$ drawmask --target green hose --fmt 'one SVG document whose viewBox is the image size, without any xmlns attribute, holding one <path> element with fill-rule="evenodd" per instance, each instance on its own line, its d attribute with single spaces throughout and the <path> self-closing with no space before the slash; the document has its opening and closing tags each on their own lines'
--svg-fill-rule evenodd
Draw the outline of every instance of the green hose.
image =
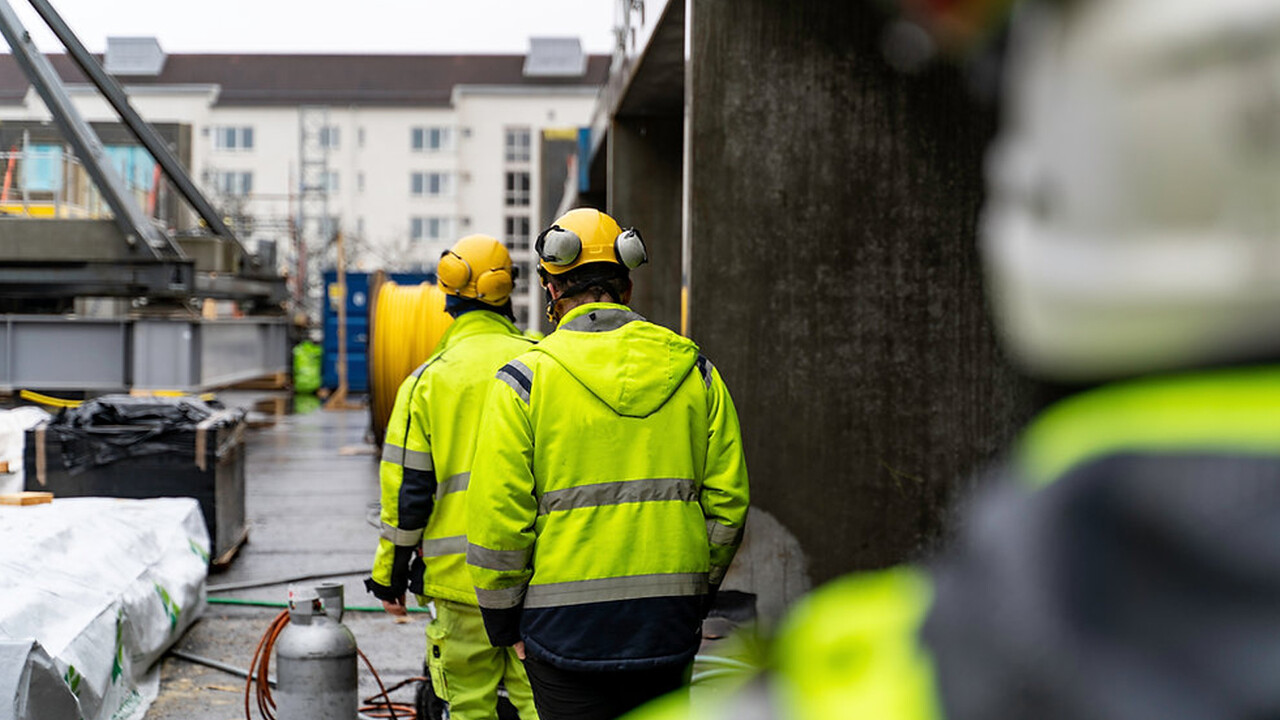
<svg viewBox="0 0 1280 720">
<path fill-rule="evenodd" d="M 210 604 L 249 606 L 281 608 L 287 608 L 289 603 L 281 601 L 269 601 L 229 598 L 208 597 L 206 601 Z M 346 606 L 343 611 L 358 612 L 386 612 L 382 606 Z M 405 607 L 409 613 L 430 613 L 429 609 L 421 607 Z"/>
</svg>

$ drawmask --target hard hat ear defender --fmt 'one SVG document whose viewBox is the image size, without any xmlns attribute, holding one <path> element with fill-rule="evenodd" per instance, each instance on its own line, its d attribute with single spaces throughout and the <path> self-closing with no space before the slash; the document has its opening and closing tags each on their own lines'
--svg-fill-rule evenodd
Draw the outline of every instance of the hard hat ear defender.
<svg viewBox="0 0 1280 720">
<path fill-rule="evenodd" d="M 616 237 L 614 244 L 614 251 L 619 263 L 629 269 L 634 269 L 645 263 L 648 259 L 646 247 L 639 231 L 634 228 L 627 228 Z"/>
<path fill-rule="evenodd" d="M 485 299 L 504 298 L 510 295 L 514 287 L 515 274 L 505 268 L 495 268 L 480 274 L 476 281 L 477 299 Z"/>
<path fill-rule="evenodd" d="M 440 285 L 446 290 L 462 296 L 471 281 L 473 270 L 466 260 L 451 249 L 443 253 L 437 266 L 437 275 Z M 514 281 L 518 274 L 518 268 L 499 267 L 483 271 L 475 280 L 475 298 L 481 300 L 508 297 L 514 288 Z"/>
<path fill-rule="evenodd" d="M 437 266 L 437 277 L 441 286 L 445 289 L 456 293 L 465 288 L 470 281 L 472 273 L 470 265 L 466 260 L 451 249 L 443 252 Z"/>
<path fill-rule="evenodd" d="M 535 243 L 535 252 L 545 264 L 563 267 L 571 265 L 577 261 L 582 251 L 582 240 L 574 231 L 553 225 L 539 235 Z M 614 240 L 613 248 L 616 261 L 629 270 L 636 268 L 648 261 L 647 250 L 639 231 L 634 228 L 628 228 L 620 233 Z"/>
<path fill-rule="evenodd" d="M 535 252 L 544 263 L 561 266 L 569 265 L 576 261 L 581 252 L 582 242 L 578 235 L 572 231 L 554 224 L 539 234 L 535 244 Z"/>
</svg>

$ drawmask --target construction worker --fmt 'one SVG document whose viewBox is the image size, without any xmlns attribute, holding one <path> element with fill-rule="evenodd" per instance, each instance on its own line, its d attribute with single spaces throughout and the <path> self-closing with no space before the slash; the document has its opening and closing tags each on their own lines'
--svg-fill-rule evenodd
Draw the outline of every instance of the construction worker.
<svg viewBox="0 0 1280 720">
<path fill-rule="evenodd" d="M 471 235 L 461 239 L 441 256 L 437 269 L 438 283 L 446 295 L 446 311 L 455 318 L 429 359 L 401 384 L 388 426 L 381 461 L 381 535 L 368 588 L 392 615 L 405 616 L 405 590 L 415 593 L 420 604 L 434 600 L 435 616 L 427 628 L 427 663 L 434 693 L 449 706 L 449 717 L 476 720 L 495 718 L 500 682 L 523 719 L 537 718 L 524 669 L 510 648 L 494 648 L 488 641 L 465 563 L 468 484 L 484 398 L 495 370 L 533 345 L 514 325 L 510 299 L 516 273 L 506 248 L 491 236 Z"/>
<path fill-rule="evenodd" d="M 981 237 L 990 297 L 1005 348 L 1031 374 L 1078 390 L 1039 416 L 1019 440 L 994 486 L 968 509 L 959 541 L 927 569 L 902 568 L 842 578 L 813 593 L 792 612 L 775 646 L 771 672 L 699 710 L 699 718 L 759 717 L 798 720 L 852 717 L 971 720 L 983 718 L 1244 718 L 1280 716 L 1275 661 L 1280 652 L 1280 365 L 1280 205 L 1280 118 L 1276 103 L 1280 57 L 1280 4 L 1272 0 L 1115 0 L 1026 3 L 1015 18 L 1006 67 L 1005 123 L 990 159 Z M 635 720 L 688 717 L 686 709 L 670 706 L 645 708 Z"/>
<path fill-rule="evenodd" d="M 740 543 L 748 505 L 747 478 L 736 411 L 719 373 L 693 342 L 642 318 L 627 307 L 631 292 L 630 271 L 648 260 L 641 235 L 595 209 L 574 209 L 537 237 L 539 269 L 555 331 L 531 350 L 503 366 L 487 399 L 472 477 L 467 558 L 490 639 L 495 645 L 512 646 L 523 656 L 543 720 L 613 718 L 654 697 L 683 686 L 700 640 L 700 625 Z"/>
</svg>

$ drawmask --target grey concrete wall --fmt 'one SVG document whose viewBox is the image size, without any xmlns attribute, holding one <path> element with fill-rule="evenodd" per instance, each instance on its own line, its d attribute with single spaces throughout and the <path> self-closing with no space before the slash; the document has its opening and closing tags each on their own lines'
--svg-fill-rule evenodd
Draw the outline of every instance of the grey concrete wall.
<svg viewBox="0 0 1280 720">
<path fill-rule="evenodd" d="M 632 273 L 634 285 L 632 307 L 649 320 L 680 331 L 681 246 L 682 218 L 683 118 L 676 116 L 620 117 L 615 120 L 609 133 L 609 193 L 608 210 L 624 227 L 633 226 L 639 229 L 649 251 L 650 262 Z"/>
<path fill-rule="evenodd" d="M 774 627 L 784 617 L 786 609 L 812 588 L 812 582 L 808 572 L 807 557 L 798 540 L 778 520 L 758 506 L 750 508 L 742 544 L 723 581 L 722 589 L 743 591 L 756 596 L 755 606 L 758 621 L 765 627 Z"/>
<path fill-rule="evenodd" d="M 692 333 L 729 383 L 742 421 L 755 504 L 775 516 L 800 542 L 816 582 L 853 569 L 880 567 L 918 556 L 944 537 L 949 505 L 974 473 L 992 460 L 1036 408 L 1036 389 L 1007 367 L 995 345 L 982 297 L 974 228 L 982 196 L 981 159 L 993 127 L 992 114 L 973 104 L 958 73 L 936 70 L 908 79 L 889 70 L 880 56 L 878 22 L 864 3 L 787 0 L 690 0 L 692 11 Z"/>
</svg>

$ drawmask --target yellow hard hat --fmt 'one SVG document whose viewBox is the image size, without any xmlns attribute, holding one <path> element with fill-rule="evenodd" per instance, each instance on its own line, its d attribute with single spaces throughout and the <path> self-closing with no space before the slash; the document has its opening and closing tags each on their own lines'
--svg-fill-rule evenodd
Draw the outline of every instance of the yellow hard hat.
<svg viewBox="0 0 1280 720">
<path fill-rule="evenodd" d="M 437 276 L 441 289 L 449 295 L 479 300 L 487 304 L 496 306 L 503 305 L 508 299 L 513 289 L 516 272 L 509 254 L 504 245 L 490 235 L 474 234 L 462 238 L 442 254 L 437 266 Z"/>
<path fill-rule="evenodd" d="M 612 217 L 595 209 L 581 208 L 569 211 L 538 236 L 534 249 L 540 258 L 539 268 L 552 275 L 559 275 L 589 263 L 605 262 L 623 266 L 629 271 L 647 262 L 647 251 L 639 232 L 633 228 L 623 230 Z"/>
</svg>

